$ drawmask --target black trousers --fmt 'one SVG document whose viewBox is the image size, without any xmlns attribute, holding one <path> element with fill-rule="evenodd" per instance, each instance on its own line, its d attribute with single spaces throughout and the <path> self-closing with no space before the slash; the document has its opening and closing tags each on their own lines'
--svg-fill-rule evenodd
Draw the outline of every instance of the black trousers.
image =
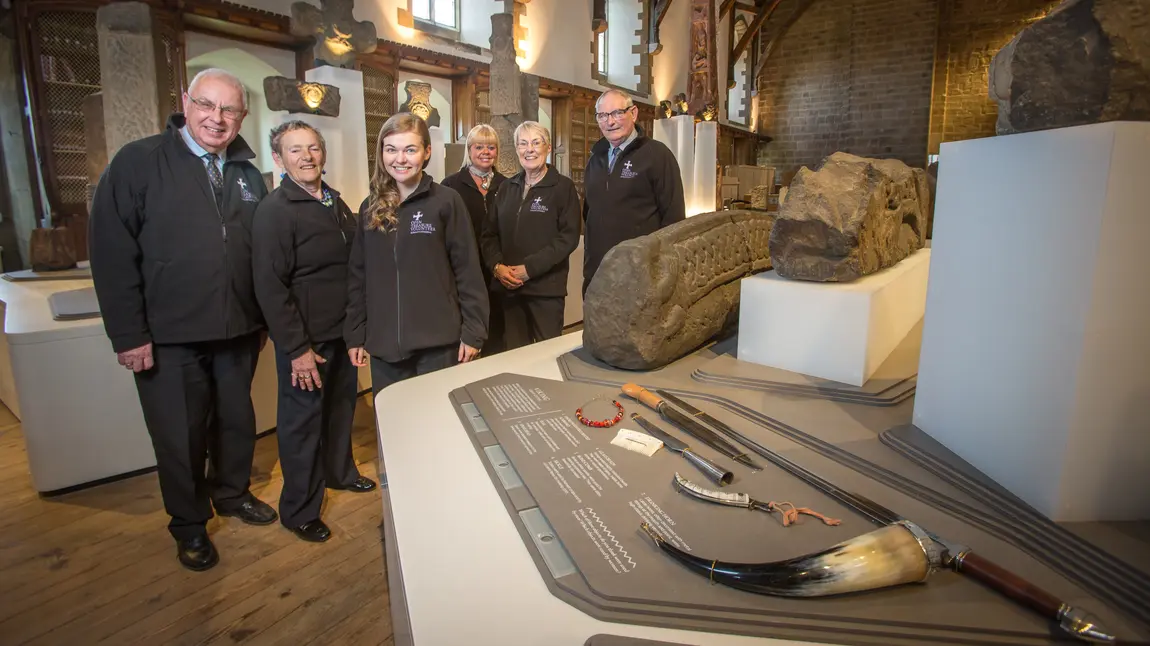
<svg viewBox="0 0 1150 646">
<path fill-rule="evenodd" d="M 351 432 L 356 401 L 357 375 L 341 339 L 314 344 L 312 349 L 327 361 L 318 365 L 323 387 L 312 391 L 291 386 L 291 358 L 277 350 L 276 357 L 279 392 L 277 414 L 277 437 L 284 484 L 279 503 L 280 520 L 285 527 L 296 527 L 319 518 L 326 486 L 341 487 L 351 486 L 359 475 L 352 454 Z"/>
<path fill-rule="evenodd" d="M 504 327 L 503 312 L 501 307 L 497 306 L 499 302 L 499 294 L 488 291 L 489 301 L 492 305 L 489 311 L 488 332 L 488 336 L 482 349 L 484 356 L 491 356 L 507 349 L 504 340 Z"/>
<path fill-rule="evenodd" d="M 259 351 L 259 332 L 230 340 L 176 345 L 155 345 L 153 349 L 154 368 L 134 375 L 147 428 L 156 454 L 158 475 L 165 509 L 171 518 L 169 530 L 176 539 L 185 539 L 204 534 L 207 521 L 213 516 L 212 506 L 221 511 L 231 511 L 251 499 L 249 488 L 256 436 L 255 415 L 250 393 Z M 210 471 L 206 469 L 209 453 L 211 460 Z"/>
<path fill-rule="evenodd" d="M 458 361 L 459 343 L 417 351 L 413 356 L 398 362 L 389 362 L 373 356 L 370 361 L 373 397 L 379 393 L 385 387 L 406 379 L 456 365 Z"/>
<path fill-rule="evenodd" d="M 562 332 L 565 297 L 547 297 L 504 294 L 501 299 L 504 323 L 504 345 L 507 350 L 523 347 L 532 343 L 560 336 Z"/>
</svg>

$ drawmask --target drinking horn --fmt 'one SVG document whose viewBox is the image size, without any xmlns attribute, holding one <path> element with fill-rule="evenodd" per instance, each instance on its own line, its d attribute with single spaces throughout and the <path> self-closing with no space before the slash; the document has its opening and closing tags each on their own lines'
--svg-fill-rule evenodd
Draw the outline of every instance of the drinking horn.
<svg viewBox="0 0 1150 646">
<path fill-rule="evenodd" d="M 689 569 L 727 586 L 759 594 L 788 597 L 819 597 L 863 591 L 916 582 L 924 582 L 941 564 L 941 557 L 926 533 L 911 521 L 901 521 L 840 543 L 816 553 L 780 561 L 760 563 L 733 563 L 695 556 L 672 545 L 645 522 L 640 527 L 662 550 Z"/>
</svg>

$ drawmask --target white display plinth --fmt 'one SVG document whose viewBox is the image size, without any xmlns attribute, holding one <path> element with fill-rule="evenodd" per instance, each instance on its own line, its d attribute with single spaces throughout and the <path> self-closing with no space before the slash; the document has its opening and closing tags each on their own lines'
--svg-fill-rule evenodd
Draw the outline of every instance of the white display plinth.
<svg viewBox="0 0 1150 646">
<path fill-rule="evenodd" d="M 717 154 L 719 133 L 717 121 L 702 121 L 697 124 L 694 157 L 692 199 L 686 202 L 686 212 L 688 216 L 716 211 L 717 177 Z"/>
<path fill-rule="evenodd" d="M 933 240 L 934 264 L 928 297 L 914 415 L 914 424 L 1054 521 L 1150 520 L 1150 294 L 1144 249 L 1150 234 L 1150 123 L 1115 122 L 942 144 Z"/>
<path fill-rule="evenodd" d="M 931 261 L 931 249 L 922 249 L 892 267 L 849 283 L 822 283 L 785 279 L 772 271 L 746 278 L 741 282 L 738 359 L 861 387 L 881 365 L 923 316 Z"/>
<path fill-rule="evenodd" d="M 672 123 L 671 128 L 674 132 L 673 139 L 675 146 L 671 150 L 676 158 L 684 188 L 684 201 L 687 206 L 692 205 L 694 182 L 695 130 L 694 118 L 689 115 L 677 115 L 669 119 Z"/>
<path fill-rule="evenodd" d="M 442 182 L 446 176 L 445 167 L 446 158 L 445 139 L 445 133 L 439 126 L 429 127 L 429 134 L 431 138 L 431 151 L 427 166 L 425 168 L 425 173 L 431 177 L 435 182 Z"/>
</svg>

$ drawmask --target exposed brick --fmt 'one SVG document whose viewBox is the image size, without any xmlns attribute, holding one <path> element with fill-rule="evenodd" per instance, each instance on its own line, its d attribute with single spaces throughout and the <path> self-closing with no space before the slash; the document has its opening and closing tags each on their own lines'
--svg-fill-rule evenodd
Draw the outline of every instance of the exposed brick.
<svg viewBox="0 0 1150 646">
<path fill-rule="evenodd" d="M 988 62 L 1021 28 L 1056 4 L 1050 0 L 816 0 L 789 29 L 765 64 L 758 79 L 759 131 L 774 138 L 759 150 L 758 163 L 778 167 L 780 178 L 787 178 L 802 165 L 813 166 L 835 150 L 873 157 L 898 159 L 921 168 L 940 142 L 993 135 L 997 109 L 987 96 Z M 779 6 L 781 15 L 790 8 Z"/>
</svg>

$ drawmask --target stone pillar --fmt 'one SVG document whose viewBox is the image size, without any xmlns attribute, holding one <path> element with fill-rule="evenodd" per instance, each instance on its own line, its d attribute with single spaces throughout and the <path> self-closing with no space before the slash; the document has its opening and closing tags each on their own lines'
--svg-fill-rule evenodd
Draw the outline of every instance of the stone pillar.
<svg viewBox="0 0 1150 646">
<path fill-rule="evenodd" d="M 539 77 L 532 74 L 520 74 L 521 86 L 521 113 L 524 120 L 538 121 L 539 117 Z"/>
<path fill-rule="evenodd" d="M 143 2 L 123 2 L 106 5 L 97 9 L 97 29 L 105 121 L 104 125 L 108 159 L 112 158 L 121 147 L 130 142 L 159 132 L 162 122 L 159 112 L 159 90 L 156 54 L 151 9 Z"/>
<path fill-rule="evenodd" d="M 85 145 L 87 161 L 88 191 L 88 209 L 90 214 L 93 194 L 100 177 L 109 161 L 105 128 L 103 94 L 98 92 L 85 97 L 82 107 L 85 131 Z"/>
<path fill-rule="evenodd" d="M 490 40 L 492 55 L 490 81 L 491 124 L 499 136 L 499 156 L 495 167 L 502 175 L 509 176 L 518 173 L 520 169 L 513 139 L 514 130 L 523 121 L 522 84 L 519 67 L 515 59 L 514 17 L 510 12 L 491 15 L 492 31 Z"/>
<path fill-rule="evenodd" d="M 29 243 L 32 230 L 37 227 L 38 214 L 33 189 L 33 176 L 30 172 L 25 145 L 25 122 L 20 99 L 22 88 L 19 82 L 16 42 L 7 35 L 0 34 L 0 127 L 0 150 L 10 198 L 11 213 L 0 213 L 0 246 L 3 246 L 3 270 L 8 271 L 24 268 L 29 257 Z"/>
</svg>

